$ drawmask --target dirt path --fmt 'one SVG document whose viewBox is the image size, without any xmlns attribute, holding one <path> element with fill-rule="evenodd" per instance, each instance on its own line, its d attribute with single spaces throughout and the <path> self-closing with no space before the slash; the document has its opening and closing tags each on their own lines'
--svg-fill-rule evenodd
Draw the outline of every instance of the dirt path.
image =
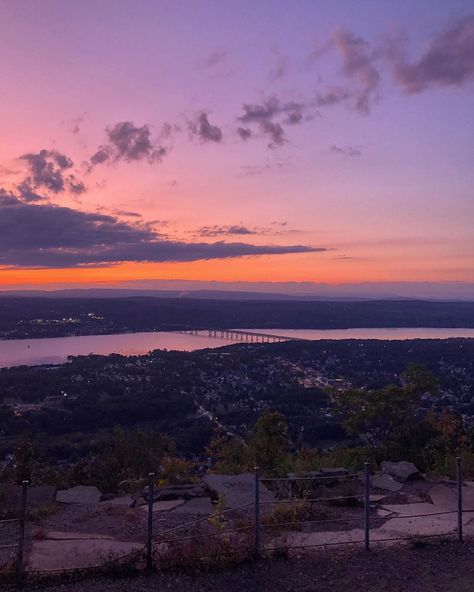
<svg viewBox="0 0 474 592">
<path fill-rule="evenodd" d="M 326 550 L 289 559 L 266 559 L 254 564 L 248 564 L 226 571 L 193 575 L 173 573 L 157 574 L 149 577 L 143 576 L 130 579 L 104 579 L 60 584 L 43 588 L 44 592 L 155 592 L 169 590 L 176 592 L 285 592 L 424 592 L 471 592 L 474 588 L 474 544 L 461 545 L 450 542 L 421 546 L 388 548 L 368 553 L 348 549 L 344 551 Z"/>
</svg>

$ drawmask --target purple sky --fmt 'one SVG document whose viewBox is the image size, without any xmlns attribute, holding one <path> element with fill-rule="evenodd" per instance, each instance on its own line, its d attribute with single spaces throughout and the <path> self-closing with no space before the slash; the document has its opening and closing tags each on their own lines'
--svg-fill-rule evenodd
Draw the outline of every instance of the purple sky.
<svg viewBox="0 0 474 592">
<path fill-rule="evenodd" d="M 89 284 L 168 279 L 235 281 L 305 281 L 337 283 L 401 281 L 474 282 L 474 136 L 472 111 L 474 83 L 474 7 L 471 0 L 386 1 L 382 0 L 244 1 L 32 1 L 18 0 L 0 5 L 1 146 L 0 153 L 0 283 L 5 287 Z"/>
</svg>

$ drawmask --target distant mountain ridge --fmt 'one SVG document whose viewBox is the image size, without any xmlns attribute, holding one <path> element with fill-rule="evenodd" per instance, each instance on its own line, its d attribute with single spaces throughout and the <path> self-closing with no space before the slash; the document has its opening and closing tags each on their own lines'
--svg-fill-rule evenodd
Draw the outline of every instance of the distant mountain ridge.
<svg viewBox="0 0 474 592">
<path fill-rule="evenodd" d="M 177 281 L 161 282 L 166 286 L 173 286 L 173 289 L 166 287 L 143 287 L 139 285 L 132 287 L 106 288 L 97 287 L 52 289 L 48 290 L 8 290 L 0 291 L 0 296 L 56 298 L 128 298 L 132 297 L 165 298 L 185 298 L 203 300 L 256 300 L 273 301 L 277 300 L 312 301 L 353 301 L 376 300 L 411 300 L 454 301 L 474 301 L 474 284 L 455 282 L 440 283 L 420 282 L 397 282 L 330 285 L 326 284 L 313 284 L 309 282 L 283 282 L 274 284 L 262 282 L 249 283 L 249 287 L 254 289 L 244 289 L 246 282 L 230 282 L 228 288 L 224 282 L 195 282 L 181 280 Z M 206 288 L 206 284 L 211 284 L 213 288 Z"/>
</svg>

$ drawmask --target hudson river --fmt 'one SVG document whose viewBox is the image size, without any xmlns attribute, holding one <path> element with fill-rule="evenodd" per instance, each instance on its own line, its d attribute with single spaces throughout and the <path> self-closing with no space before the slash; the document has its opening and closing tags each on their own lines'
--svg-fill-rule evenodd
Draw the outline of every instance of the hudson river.
<svg viewBox="0 0 474 592">
<path fill-rule="evenodd" d="M 150 332 L 104 335 L 34 339 L 10 340 L 0 341 L 0 367 L 24 365 L 57 364 L 66 362 L 68 356 L 87 355 L 91 353 L 105 355 L 116 353 L 126 355 L 140 355 L 156 349 L 191 351 L 199 349 L 220 347 L 236 342 L 232 340 L 209 337 L 205 330 L 198 335 L 192 335 L 169 332 Z M 442 339 L 454 337 L 474 338 L 474 329 L 424 328 L 357 328 L 359 329 L 331 330 L 249 329 L 250 331 L 310 339 L 418 339 Z"/>
</svg>

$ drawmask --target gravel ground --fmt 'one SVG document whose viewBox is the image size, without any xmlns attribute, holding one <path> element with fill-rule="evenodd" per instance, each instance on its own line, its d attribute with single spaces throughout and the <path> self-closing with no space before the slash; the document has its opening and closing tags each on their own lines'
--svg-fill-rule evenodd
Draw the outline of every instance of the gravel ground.
<svg viewBox="0 0 474 592">
<path fill-rule="evenodd" d="M 402 546 L 382 549 L 368 553 L 347 549 L 343 551 L 328 550 L 310 553 L 288 559 L 278 558 L 266 559 L 229 570 L 214 573 L 192 574 L 165 573 L 122 579 L 103 578 L 59 584 L 42 588 L 43 592 L 155 592 L 169 590 L 176 592 L 259 592 L 357 592 L 471 592 L 474 588 L 474 543 L 461 545 L 451 542 L 411 546 Z M 39 589 L 29 584 L 28 590 Z"/>
</svg>

